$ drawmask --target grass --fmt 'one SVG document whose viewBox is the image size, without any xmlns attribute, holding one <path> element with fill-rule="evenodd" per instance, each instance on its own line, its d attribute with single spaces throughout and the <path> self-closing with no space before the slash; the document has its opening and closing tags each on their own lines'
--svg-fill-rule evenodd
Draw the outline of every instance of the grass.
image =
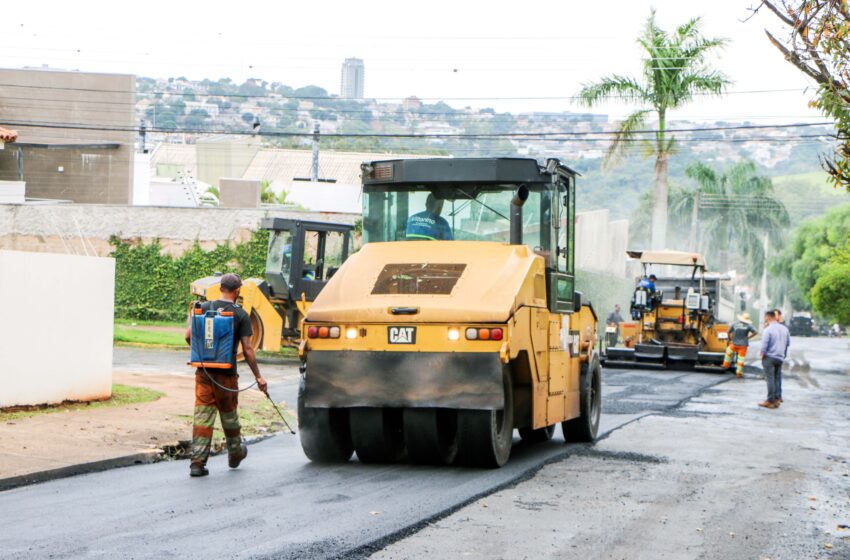
<svg viewBox="0 0 850 560">
<path fill-rule="evenodd" d="M 114 334 L 113 339 L 115 343 L 119 343 L 133 345 L 158 346 L 166 346 L 171 347 L 176 346 L 185 347 L 186 345 L 184 334 L 176 332 L 153 330 L 146 330 L 138 328 L 116 325 L 114 329 Z"/>
<path fill-rule="evenodd" d="M 116 318 L 113 322 L 117 325 L 123 325 L 137 327 L 151 326 L 155 327 L 186 328 L 186 321 L 179 322 L 169 321 L 150 321 L 131 319 Z"/>
<path fill-rule="evenodd" d="M 298 353 L 296 348 L 286 347 L 282 347 L 279 351 L 275 352 L 265 351 L 261 350 L 257 351 L 257 356 L 260 358 L 297 358 Z"/>
<path fill-rule="evenodd" d="M 177 348 L 186 349 L 185 337 L 185 325 L 181 323 L 158 321 L 133 321 L 122 319 L 115 319 L 113 342 L 118 345 L 133 346 Z M 276 359 L 297 357 L 297 349 L 290 347 L 281 347 L 280 351 L 264 351 L 260 350 L 256 353 L 259 358 Z"/>
<path fill-rule="evenodd" d="M 154 401 L 162 397 L 164 393 L 141 387 L 135 387 L 119 384 L 112 384 L 112 396 L 107 400 L 85 402 L 69 401 L 54 405 L 44 405 L 13 407 L 0 410 L 0 422 L 17 420 L 38 415 L 59 412 L 66 412 L 78 410 L 87 410 L 144 403 Z"/>
</svg>

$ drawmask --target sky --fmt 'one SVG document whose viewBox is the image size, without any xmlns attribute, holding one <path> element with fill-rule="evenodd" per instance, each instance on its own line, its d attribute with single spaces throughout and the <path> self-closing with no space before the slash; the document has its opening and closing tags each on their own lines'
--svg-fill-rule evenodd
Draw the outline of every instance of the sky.
<svg viewBox="0 0 850 560">
<path fill-rule="evenodd" d="M 298 87 L 313 84 L 339 94 L 341 62 L 349 56 L 365 60 L 365 95 L 390 101 L 413 95 L 432 102 L 442 99 L 454 107 L 492 107 L 500 111 L 586 111 L 571 98 L 583 85 L 609 74 L 638 75 L 642 66 L 636 40 L 653 6 L 663 28 L 671 29 L 693 17 L 701 17 L 704 36 L 728 38 L 728 44 L 711 62 L 734 82 L 724 98 L 700 98 L 672 114 L 672 120 L 784 122 L 823 121 L 807 104 L 813 93 L 813 83 L 782 58 L 763 33 L 766 27 L 781 31 L 766 10 L 744 23 L 757 0 L 654 0 L 614 0 L 606 2 L 549 1 L 541 0 L 476 2 L 328 1 L 167 2 L 158 0 L 137 3 L 106 1 L 48 2 L 34 0 L 6 5 L 0 24 L 0 67 L 44 66 L 85 71 L 129 73 L 150 77 L 229 78 L 240 82 L 249 77 Z M 634 107 L 617 103 L 592 109 L 616 117 L 628 114 Z"/>
</svg>

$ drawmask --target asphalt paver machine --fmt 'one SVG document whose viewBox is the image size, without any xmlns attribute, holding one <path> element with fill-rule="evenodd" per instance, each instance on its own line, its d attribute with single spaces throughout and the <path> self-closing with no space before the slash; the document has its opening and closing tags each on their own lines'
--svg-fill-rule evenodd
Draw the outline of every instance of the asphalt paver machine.
<svg viewBox="0 0 850 560">
<path fill-rule="evenodd" d="M 728 325 L 718 321 L 719 283 L 706 281 L 707 264 L 704 257 L 696 252 L 666 251 L 627 251 L 628 256 L 639 261 L 645 279 L 651 273 L 656 273 L 655 292 L 638 283 L 633 295 L 630 310 L 633 321 L 620 324 L 621 343 L 602 349 L 602 363 L 607 367 L 642 367 L 713 371 L 724 371 L 722 364 L 728 339 Z M 677 269 L 686 274 L 674 274 Z"/>
</svg>

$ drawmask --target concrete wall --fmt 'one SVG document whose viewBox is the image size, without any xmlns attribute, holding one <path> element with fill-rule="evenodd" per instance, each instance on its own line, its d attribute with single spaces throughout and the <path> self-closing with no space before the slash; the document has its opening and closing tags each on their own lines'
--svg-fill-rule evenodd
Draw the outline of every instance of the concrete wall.
<svg viewBox="0 0 850 560">
<path fill-rule="evenodd" d="M 134 156 L 134 174 L 133 178 L 132 205 L 146 205 L 150 204 L 151 167 L 150 168 L 151 157 L 151 153 L 136 153 Z"/>
<path fill-rule="evenodd" d="M 0 249 L 107 256 L 112 250 L 109 240 L 113 234 L 123 239 L 139 239 L 146 242 L 159 239 L 165 251 L 171 254 L 181 254 L 197 240 L 206 250 L 225 242 L 239 242 L 248 239 L 263 218 L 275 216 L 351 224 L 360 216 L 353 214 L 284 211 L 274 209 L 172 208 L 142 206 L 71 205 L 0 205 Z"/>
<path fill-rule="evenodd" d="M 148 204 L 153 206 L 194 207 L 198 206 L 197 200 L 198 196 L 195 192 L 195 187 L 191 184 L 180 181 L 176 182 L 171 180 L 163 179 L 151 179 L 148 183 Z"/>
<path fill-rule="evenodd" d="M 221 179 L 230 177 L 241 178 L 253 160 L 260 148 L 260 141 L 250 138 L 235 139 L 224 137 L 217 138 L 199 139 L 195 145 L 197 161 L 197 179 L 214 186 L 218 186 Z"/>
<path fill-rule="evenodd" d="M 258 208 L 260 201 L 260 181 L 235 178 L 220 178 L 220 203 L 222 207 L 229 208 Z"/>
<path fill-rule="evenodd" d="M 606 272 L 625 277 L 626 271 L 626 254 L 628 239 L 628 220 L 609 221 L 609 213 L 608 209 L 603 209 L 578 213 L 576 221 L 576 265 L 577 269 L 599 272 Z"/>
<path fill-rule="evenodd" d="M 0 292 L 15 295 L 4 299 L 4 320 L 0 321 L 0 337 L 4 348 L 0 355 L 0 407 L 61 402 L 65 400 L 88 400 L 108 398 L 111 393 L 114 284 L 114 259 L 6 251 L 0 251 Z"/>
<path fill-rule="evenodd" d="M 22 181 L 6 181 L 0 180 L 0 204 L 19 204 L 25 202 L 26 183 Z"/>
<path fill-rule="evenodd" d="M 0 154 L 0 179 L 19 180 L 16 155 L 19 148 L 23 154 L 23 168 L 28 197 L 72 200 L 76 202 L 126 204 L 131 202 L 134 159 L 135 125 L 135 77 L 131 75 L 105 74 L 48 70 L 0 69 L 0 124 L 5 123 L 19 132 L 18 142 L 7 146 Z M 119 144 L 115 149 L 66 148 L 70 145 Z M 22 123 L 44 123 L 50 126 L 27 126 Z M 51 148 L 26 146 L 29 144 L 47 145 Z M 121 128 L 125 130 L 103 130 L 109 128 Z M 76 128 L 62 128 L 63 124 Z"/>
</svg>

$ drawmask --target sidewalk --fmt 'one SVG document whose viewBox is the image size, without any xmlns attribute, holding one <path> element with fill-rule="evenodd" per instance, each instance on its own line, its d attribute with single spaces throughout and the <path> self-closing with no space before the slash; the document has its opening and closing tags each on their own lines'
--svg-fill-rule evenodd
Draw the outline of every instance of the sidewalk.
<svg viewBox="0 0 850 560">
<path fill-rule="evenodd" d="M 191 427 L 194 399 L 194 380 L 192 376 L 125 372 L 114 372 L 113 383 L 152 389 L 166 394 L 158 400 L 141 404 L 84 410 L 44 413 L 34 416 L 0 423 L 0 480 L 52 470 L 78 466 L 88 463 L 114 460 L 116 466 L 138 462 L 151 462 L 159 458 L 161 446 L 191 439 Z M 260 403 L 265 399 L 258 391 L 247 391 L 240 395 L 240 408 Z"/>
</svg>

